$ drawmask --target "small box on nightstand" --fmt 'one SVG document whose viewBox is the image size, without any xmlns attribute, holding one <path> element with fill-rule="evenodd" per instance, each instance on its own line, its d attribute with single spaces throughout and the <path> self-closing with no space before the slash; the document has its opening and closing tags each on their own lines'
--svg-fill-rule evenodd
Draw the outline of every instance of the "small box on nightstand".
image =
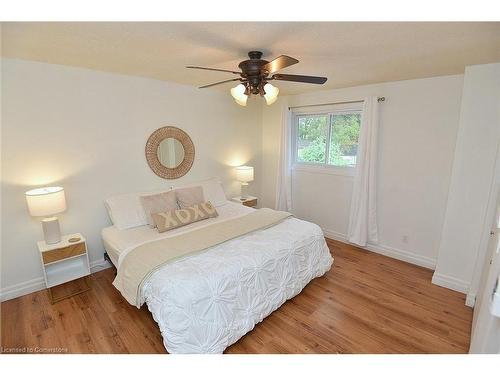
<svg viewBox="0 0 500 375">
<path fill-rule="evenodd" d="M 68 294 L 61 294 L 59 289 L 67 289 L 65 288 L 54 288 L 70 281 L 86 277 L 90 274 L 89 260 L 86 245 L 85 238 L 79 233 L 62 236 L 61 241 L 55 244 L 48 244 L 44 241 L 38 241 L 37 245 L 39 250 L 44 274 L 45 283 L 48 290 L 51 304 L 61 300 L 89 290 L 91 289 L 85 279 L 84 287 L 73 290 Z"/>
</svg>

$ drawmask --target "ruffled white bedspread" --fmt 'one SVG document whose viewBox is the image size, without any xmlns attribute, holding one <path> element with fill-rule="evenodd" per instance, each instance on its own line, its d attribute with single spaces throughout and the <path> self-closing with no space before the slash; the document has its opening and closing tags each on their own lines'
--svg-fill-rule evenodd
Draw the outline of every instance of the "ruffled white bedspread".
<svg viewBox="0 0 500 375">
<path fill-rule="evenodd" d="M 260 230 L 216 246 L 202 253 L 167 264 L 153 274 L 143 287 L 143 295 L 150 311 L 161 329 L 165 347 L 169 353 L 221 353 L 286 301 L 296 295 L 314 278 L 321 276 L 330 269 L 333 261 L 321 230 L 317 225 L 294 218 L 290 218 L 270 228 Z"/>
</svg>

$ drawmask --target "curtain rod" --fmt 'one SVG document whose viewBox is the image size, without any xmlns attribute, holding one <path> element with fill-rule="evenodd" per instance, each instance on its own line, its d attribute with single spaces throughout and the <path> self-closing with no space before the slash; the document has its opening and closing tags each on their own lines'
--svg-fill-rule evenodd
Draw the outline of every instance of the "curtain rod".
<svg viewBox="0 0 500 375">
<path fill-rule="evenodd" d="M 326 103 L 320 104 L 304 105 L 289 107 L 287 108 L 291 109 L 307 107 L 323 106 L 328 105 L 346 104 L 361 103 L 365 101 L 363 100 L 357 100 L 353 101 L 346 101 L 340 102 Z M 385 101 L 385 97 L 381 96 L 383 97 L 378 97 L 377 100 L 379 103 Z"/>
</svg>

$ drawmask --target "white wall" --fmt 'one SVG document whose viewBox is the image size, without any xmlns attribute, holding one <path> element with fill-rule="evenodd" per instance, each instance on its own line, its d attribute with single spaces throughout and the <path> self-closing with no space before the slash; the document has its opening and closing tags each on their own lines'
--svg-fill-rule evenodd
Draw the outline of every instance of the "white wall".
<svg viewBox="0 0 500 375">
<path fill-rule="evenodd" d="M 487 213 L 500 137 L 500 64 L 487 64 L 467 67 L 465 73 L 459 127 L 446 213 L 439 250 L 439 258 L 433 279 L 434 283 L 455 289 L 463 292 L 467 291 L 472 280 L 476 259 L 481 252 L 479 263 L 481 266 L 486 246 L 490 223 Z M 482 251 L 480 252 L 481 237 L 485 237 Z"/>
<path fill-rule="evenodd" d="M 275 203 L 276 187 L 281 133 L 280 129 L 281 123 L 281 108 L 286 105 L 288 97 L 282 95 L 272 106 L 263 105 L 262 116 L 262 163 L 261 168 L 262 172 L 261 187 L 261 205 L 266 207 L 275 208 Z"/>
<path fill-rule="evenodd" d="M 378 197 L 379 245 L 370 249 L 430 268 L 435 266 L 446 203 L 459 118 L 463 76 L 457 75 L 424 79 L 403 81 L 334 90 L 320 91 L 312 93 L 280 98 L 292 106 L 327 103 L 362 99 L 369 95 L 386 96 L 386 101 L 381 104 L 378 165 Z M 347 232 L 352 186 L 352 177 L 298 171 L 294 171 L 292 189 L 294 212 L 297 216 L 314 222 L 322 226 L 327 236 L 344 239 Z M 274 208 L 277 162 L 279 145 L 280 105 L 263 108 L 263 163 L 262 168 L 264 179 L 262 184 L 263 204 Z M 407 236 L 407 243 L 402 237 Z"/>
<path fill-rule="evenodd" d="M 26 190 L 39 185 L 60 185 L 65 188 L 68 208 L 66 212 L 60 215 L 62 233 L 81 232 L 87 237 L 91 261 L 94 265 L 102 262 L 103 252 L 99 230 L 110 224 L 102 200 L 113 194 L 154 189 L 219 175 L 225 183 L 228 195 L 238 195 L 240 186 L 234 181 L 234 168 L 228 166 L 239 164 L 260 165 L 261 145 L 261 102 L 252 102 L 245 109 L 235 104 L 228 93 L 206 90 L 154 80 L 20 60 L 3 59 L 2 64 L 2 197 L 1 282 L 2 298 L 8 298 L 43 287 L 41 265 L 35 242 L 43 237 L 39 220 L 29 216 L 24 196 Z M 190 135 L 196 148 L 196 157 L 191 171 L 179 180 L 162 180 L 149 169 L 144 156 L 145 142 L 153 130 L 166 125 L 178 126 Z M 251 193 L 260 196 L 259 184 L 250 184 Z M 255 168 L 257 182 L 260 178 L 260 170 Z"/>
</svg>

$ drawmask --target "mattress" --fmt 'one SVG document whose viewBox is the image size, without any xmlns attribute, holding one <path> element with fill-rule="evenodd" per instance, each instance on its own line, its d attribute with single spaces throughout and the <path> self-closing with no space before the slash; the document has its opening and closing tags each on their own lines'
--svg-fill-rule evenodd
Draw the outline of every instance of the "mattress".
<svg viewBox="0 0 500 375">
<path fill-rule="evenodd" d="M 215 218 L 200 221 L 166 232 L 160 233 L 155 229 L 150 228 L 148 225 L 122 230 L 118 229 L 114 226 L 105 227 L 102 231 L 102 236 L 104 247 L 115 267 L 118 267 L 122 258 L 131 250 L 142 244 L 153 241 L 177 235 L 184 232 L 188 232 L 204 226 L 210 225 L 216 222 L 227 220 L 244 215 L 255 209 L 237 203 L 228 201 L 226 204 L 216 207 L 219 216 Z"/>
</svg>

